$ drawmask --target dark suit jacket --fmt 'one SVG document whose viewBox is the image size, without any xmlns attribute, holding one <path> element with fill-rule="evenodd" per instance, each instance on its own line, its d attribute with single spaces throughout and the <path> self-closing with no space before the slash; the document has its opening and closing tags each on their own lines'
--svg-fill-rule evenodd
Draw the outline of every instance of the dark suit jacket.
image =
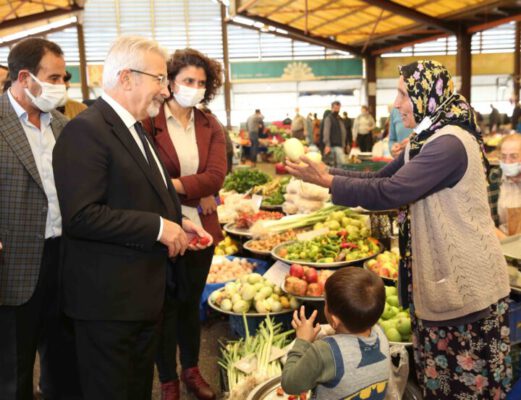
<svg viewBox="0 0 521 400">
<path fill-rule="evenodd" d="M 168 179 L 168 190 L 161 178 L 153 175 L 147 161 L 123 122 L 111 107 L 100 98 L 95 104 L 68 123 L 54 149 L 53 167 L 63 220 L 64 234 L 64 270 L 63 275 L 65 312 L 75 319 L 136 321 L 157 319 L 163 305 L 168 257 L 166 247 L 156 241 L 160 225 L 160 216 L 180 224 L 181 213 L 180 206 L 176 193 Z"/>
<path fill-rule="evenodd" d="M 7 94 L 0 96 L 0 240 L 3 244 L 4 249 L 0 252 L 0 305 L 6 305 L 15 306 L 23 304 L 31 298 L 38 280 L 41 265 L 44 243 L 48 202 L 29 142 L 17 115 L 12 107 Z M 51 123 L 53 134 L 57 139 L 67 120 L 60 112 L 53 111 Z"/>
<path fill-rule="evenodd" d="M 199 158 L 199 165 L 197 174 L 180 177 L 180 165 L 177 153 L 179 149 L 175 148 L 169 134 L 163 106 L 157 117 L 144 121 L 144 127 L 151 134 L 156 145 L 160 157 L 172 179 L 179 178 L 185 189 L 187 195 L 179 195 L 182 204 L 192 207 L 197 207 L 202 197 L 217 194 L 222 186 L 227 169 L 226 148 L 226 143 L 222 127 L 214 117 L 194 108 L 194 122 Z M 219 224 L 217 213 L 215 212 L 209 215 L 200 214 L 201 221 L 203 228 L 213 236 L 215 245 L 223 239 L 221 228 Z"/>
</svg>

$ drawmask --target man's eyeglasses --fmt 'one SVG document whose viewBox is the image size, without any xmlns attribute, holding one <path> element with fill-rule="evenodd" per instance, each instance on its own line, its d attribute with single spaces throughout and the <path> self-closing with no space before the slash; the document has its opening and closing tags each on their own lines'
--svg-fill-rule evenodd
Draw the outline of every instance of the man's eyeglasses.
<svg viewBox="0 0 521 400">
<path fill-rule="evenodd" d="M 132 72 L 149 76 L 155 78 L 161 86 L 165 86 L 166 87 L 168 83 L 167 78 L 167 76 L 160 74 L 157 75 L 142 71 L 134 69 L 128 69 Z"/>
</svg>

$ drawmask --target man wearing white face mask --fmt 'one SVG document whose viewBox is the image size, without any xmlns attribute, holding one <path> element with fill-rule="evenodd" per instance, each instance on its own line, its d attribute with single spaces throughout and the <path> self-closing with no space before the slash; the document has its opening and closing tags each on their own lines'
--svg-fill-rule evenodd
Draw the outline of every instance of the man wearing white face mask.
<svg viewBox="0 0 521 400">
<path fill-rule="evenodd" d="M 496 233 L 501 240 L 507 236 L 521 233 L 521 134 L 516 133 L 505 137 L 501 143 L 500 148 L 500 166 L 502 174 L 498 203 L 499 228 Z"/>
<path fill-rule="evenodd" d="M 41 39 L 27 39 L 17 44 L 7 56 L 12 87 L 0 97 L 0 241 L 3 247 L 0 253 L 0 399 L 32 399 L 33 368 L 37 346 L 40 353 L 42 377 L 41 384 L 45 396 L 54 399 L 71 398 L 79 393 L 72 334 L 67 335 L 66 322 L 59 309 L 59 261 L 62 224 L 52 167 L 52 152 L 56 141 L 67 120 L 54 109 L 65 96 L 65 63 L 62 50 L 55 43 Z"/>
</svg>

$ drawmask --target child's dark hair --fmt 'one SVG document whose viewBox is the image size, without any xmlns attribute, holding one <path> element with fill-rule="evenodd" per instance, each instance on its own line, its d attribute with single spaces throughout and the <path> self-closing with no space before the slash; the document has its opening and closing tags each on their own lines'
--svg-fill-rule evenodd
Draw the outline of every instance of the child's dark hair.
<svg viewBox="0 0 521 400">
<path fill-rule="evenodd" d="M 355 334 L 363 332 L 375 325 L 384 310 L 385 302 L 385 288 L 382 279 L 372 272 L 358 267 L 347 267 L 337 271 L 326 280 L 325 287 L 325 294 L 328 310 L 334 315 L 341 320 L 346 329 Z"/>
</svg>

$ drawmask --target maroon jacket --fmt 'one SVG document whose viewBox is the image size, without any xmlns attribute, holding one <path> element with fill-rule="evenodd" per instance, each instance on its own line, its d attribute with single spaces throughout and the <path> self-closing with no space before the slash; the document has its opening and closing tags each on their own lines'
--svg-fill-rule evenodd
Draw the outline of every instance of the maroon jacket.
<svg viewBox="0 0 521 400">
<path fill-rule="evenodd" d="M 194 108 L 194 123 L 199 156 L 199 165 L 197 174 L 180 177 L 180 167 L 177 152 L 168 132 L 164 109 L 164 105 L 157 117 L 143 121 L 144 127 L 152 136 L 160 157 L 172 179 L 180 179 L 187 195 L 178 194 L 182 204 L 191 207 L 198 207 L 201 198 L 217 194 L 221 188 L 226 174 L 227 166 L 225 137 L 221 126 L 213 116 Z M 223 238 L 216 211 L 208 215 L 199 214 L 204 229 L 212 235 L 215 244 L 219 243 Z"/>
</svg>

